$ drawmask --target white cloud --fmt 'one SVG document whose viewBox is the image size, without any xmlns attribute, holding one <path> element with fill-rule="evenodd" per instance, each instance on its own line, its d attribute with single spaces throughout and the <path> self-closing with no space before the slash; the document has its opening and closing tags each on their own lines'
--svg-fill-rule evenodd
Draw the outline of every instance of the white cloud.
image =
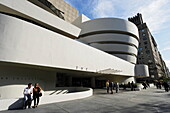
<svg viewBox="0 0 170 113">
<path fill-rule="evenodd" d="M 93 6 L 94 7 L 91 12 L 92 14 L 95 18 L 102 17 L 121 17 L 125 19 L 126 19 L 135 15 L 138 13 L 142 13 L 144 21 L 145 22 L 146 22 L 150 29 L 152 33 L 157 33 L 167 27 L 167 22 L 169 21 L 170 15 L 170 10 L 169 5 L 170 7 L 170 1 L 168 0 L 120 0 L 122 1 L 114 0 L 95 0 L 95 2 Z M 169 28 L 170 26 L 170 25 L 168 26 Z"/>
<path fill-rule="evenodd" d="M 100 17 L 105 17 L 112 16 L 114 13 L 115 7 L 114 9 L 115 5 L 114 7 L 114 2 L 111 0 L 97 0 L 96 2 L 95 0 L 93 4 L 95 5 L 93 9 L 92 10 L 92 15 L 97 18 Z"/>
<path fill-rule="evenodd" d="M 163 53 L 166 53 L 165 55 L 166 57 L 168 52 L 168 56 L 170 53 L 170 41 L 166 41 L 161 45 L 163 46 L 162 49 L 159 50 Z"/>
<path fill-rule="evenodd" d="M 161 52 L 166 51 L 170 51 L 170 47 L 165 47 L 167 48 L 162 48 L 164 49 L 160 50 Z"/>
<path fill-rule="evenodd" d="M 148 24 L 148 25 L 150 28 L 152 32 L 156 33 L 166 28 L 165 26 L 166 22 L 168 22 L 170 15 L 169 16 L 170 12 L 170 8 L 168 7 L 167 6 L 169 2 L 167 1 L 169 0 L 156 0 L 154 1 L 153 1 L 147 6 L 143 8 L 142 7 L 138 10 L 140 11 L 141 9 L 141 14 L 142 12 L 144 18 Z"/>
</svg>

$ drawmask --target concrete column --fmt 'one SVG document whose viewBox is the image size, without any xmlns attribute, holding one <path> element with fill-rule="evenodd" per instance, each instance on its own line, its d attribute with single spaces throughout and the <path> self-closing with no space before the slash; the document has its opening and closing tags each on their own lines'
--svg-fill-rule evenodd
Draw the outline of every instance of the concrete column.
<svg viewBox="0 0 170 113">
<path fill-rule="evenodd" d="M 70 75 L 68 78 L 68 85 L 71 86 L 72 86 L 72 77 Z"/>
<path fill-rule="evenodd" d="M 94 88 L 95 88 L 95 77 L 92 77 L 91 80 L 91 87 Z"/>
</svg>

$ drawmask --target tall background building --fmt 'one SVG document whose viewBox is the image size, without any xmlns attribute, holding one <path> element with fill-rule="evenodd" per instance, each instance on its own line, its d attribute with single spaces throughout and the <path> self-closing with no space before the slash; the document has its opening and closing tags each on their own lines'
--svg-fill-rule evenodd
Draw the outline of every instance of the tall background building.
<svg viewBox="0 0 170 113">
<path fill-rule="evenodd" d="M 66 21 L 71 23 L 72 22 L 78 17 L 78 10 L 73 7 L 69 4 L 63 0 L 48 0 L 49 2 L 53 4 L 56 8 L 63 12 L 64 12 L 64 17 Z"/>
<path fill-rule="evenodd" d="M 66 21 L 70 23 L 74 21 L 78 16 L 78 10 L 73 7 L 63 0 L 27 0 L 33 3 L 37 6 L 38 6 L 51 13 Z"/>
<path fill-rule="evenodd" d="M 128 18 L 128 20 L 135 24 L 138 28 L 140 41 L 139 40 L 139 45 L 137 59 L 137 64 L 144 64 L 148 65 L 150 77 L 152 78 L 156 78 L 157 79 L 161 77 L 168 77 L 168 68 L 167 68 L 165 63 L 159 51 L 158 50 L 156 42 L 148 27 L 146 23 L 143 22 L 142 15 L 138 13 L 137 15 L 131 18 Z"/>
</svg>

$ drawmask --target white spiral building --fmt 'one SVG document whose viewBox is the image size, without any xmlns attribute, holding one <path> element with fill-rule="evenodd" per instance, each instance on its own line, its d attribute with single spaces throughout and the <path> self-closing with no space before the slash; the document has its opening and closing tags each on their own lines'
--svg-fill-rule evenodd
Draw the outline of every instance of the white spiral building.
<svg viewBox="0 0 170 113">
<path fill-rule="evenodd" d="M 105 18 L 90 20 L 86 17 L 81 16 L 76 19 L 72 24 L 65 21 L 59 15 L 57 16 L 51 13 L 45 8 L 40 5 L 35 5 L 35 0 L 0 0 L 0 74 L 0 111 L 9 109 L 22 107 L 23 90 L 27 85 L 29 83 L 39 83 L 45 94 L 40 104 L 50 103 L 69 100 L 84 98 L 93 95 L 91 88 L 86 92 L 82 92 L 77 95 L 73 92 L 72 96 L 64 97 L 67 95 L 56 95 L 56 93 L 51 94 L 51 92 L 55 92 L 60 88 L 65 92 L 68 86 L 73 88 L 82 87 L 90 87 L 94 88 L 97 86 L 106 87 L 101 85 L 107 80 L 114 81 L 112 82 L 127 83 L 133 81 L 135 82 L 135 75 L 139 75 L 140 73 L 147 74 L 146 70 L 147 66 L 135 66 L 138 43 L 138 29 L 134 24 L 125 20 L 113 18 Z M 84 43 L 82 43 L 73 39 L 78 39 Z M 40 0 L 37 0 L 37 3 L 40 4 Z M 43 0 L 46 4 L 47 0 Z M 89 44 L 90 45 L 83 44 L 85 43 Z"/>
<path fill-rule="evenodd" d="M 81 24 L 81 26 L 80 26 L 82 30 L 80 34 L 80 41 L 88 44 L 91 46 L 101 50 L 118 57 L 123 59 L 134 64 L 136 64 L 137 50 L 139 41 L 138 34 L 138 30 L 136 26 L 132 23 L 128 21 L 122 19 L 114 18 L 99 18 L 101 19 L 96 19 L 87 21 Z"/>
</svg>

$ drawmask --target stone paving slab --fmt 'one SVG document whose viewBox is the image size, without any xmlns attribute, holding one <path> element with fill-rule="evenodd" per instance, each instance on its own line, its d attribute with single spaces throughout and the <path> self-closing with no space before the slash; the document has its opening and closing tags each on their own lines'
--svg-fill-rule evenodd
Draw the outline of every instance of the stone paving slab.
<svg viewBox="0 0 170 113">
<path fill-rule="evenodd" d="M 45 105 L 41 105 L 37 108 L 28 109 L 24 110 L 13 110 L 1 111 L 0 113 L 170 113 L 170 93 L 166 92 L 162 89 L 157 89 L 153 87 L 146 90 L 138 91 L 130 91 L 126 92 L 122 91 L 120 93 L 116 94 L 117 93 L 111 94 L 106 94 L 106 90 L 102 89 L 95 89 L 94 91 L 94 95 L 90 97 L 83 99 L 70 101 L 57 103 L 49 104 Z"/>
</svg>

